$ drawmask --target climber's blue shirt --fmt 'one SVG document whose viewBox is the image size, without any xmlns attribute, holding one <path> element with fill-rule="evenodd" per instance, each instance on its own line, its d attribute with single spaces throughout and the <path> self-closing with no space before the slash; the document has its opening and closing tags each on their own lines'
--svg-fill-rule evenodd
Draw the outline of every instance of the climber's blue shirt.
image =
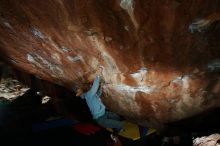
<svg viewBox="0 0 220 146">
<path fill-rule="evenodd" d="M 101 87 L 98 91 L 100 79 L 100 76 L 96 76 L 96 77 L 90 90 L 85 93 L 84 92 L 81 96 L 82 99 L 86 99 L 87 104 L 90 110 L 93 117 L 93 119 L 97 119 L 105 114 L 105 106 L 102 102 L 100 98 L 100 97 L 102 93 Z"/>
</svg>

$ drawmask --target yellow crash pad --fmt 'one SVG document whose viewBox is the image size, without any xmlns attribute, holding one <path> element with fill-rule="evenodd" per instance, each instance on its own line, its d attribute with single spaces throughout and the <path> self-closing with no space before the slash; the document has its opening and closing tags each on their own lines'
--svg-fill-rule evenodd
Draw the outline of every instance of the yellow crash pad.
<svg viewBox="0 0 220 146">
<path fill-rule="evenodd" d="M 138 125 L 135 124 L 127 121 L 123 121 L 123 125 L 124 129 L 123 131 L 119 133 L 120 136 L 134 140 L 136 140 L 140 139 L 141 136 L 140 133 Z M 151 128 L 148 128 L 148 131 L 145 136 L 149 135 L 155 132 L 156 132 L 156 130 Z M 112 129 L 110 128 L 108 128 L 106 129 L 112 132 Z"/>
</svg>

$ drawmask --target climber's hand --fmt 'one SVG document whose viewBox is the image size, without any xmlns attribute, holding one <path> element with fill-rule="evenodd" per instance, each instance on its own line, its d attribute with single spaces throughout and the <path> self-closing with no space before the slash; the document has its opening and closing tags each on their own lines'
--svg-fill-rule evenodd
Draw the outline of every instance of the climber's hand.
<svg viewBox="0 0 220 146">
<path fill-rule="evenodd" d="M 83 91 L 80 87 L 79 89 L 77 89 L 76 93 L 76 97 L 80 97 L 82 95 Z"/>
<path fill-rule="evenodd" d="M 99 64 L 97 71 L 96 70 L 96 75 L 102 76 L 103 71 L 104 67 L 100 65 Z"/>
</svg>

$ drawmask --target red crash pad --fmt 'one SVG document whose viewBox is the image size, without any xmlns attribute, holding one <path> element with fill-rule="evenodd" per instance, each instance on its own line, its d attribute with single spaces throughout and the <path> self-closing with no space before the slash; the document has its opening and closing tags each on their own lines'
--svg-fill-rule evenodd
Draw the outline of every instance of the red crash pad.
<svg viewBox="0 0 220 146">
<path fill-rule="evenodd" d="M 87 135 L 95 134 L 97 132 L 101 130 L 101 129 L 102 128 L 97 125 L 90 123 L 79 123 L 75 124 L 72 126 L 74 130 L 75 130 L 82 134 Z"/>
</svg>

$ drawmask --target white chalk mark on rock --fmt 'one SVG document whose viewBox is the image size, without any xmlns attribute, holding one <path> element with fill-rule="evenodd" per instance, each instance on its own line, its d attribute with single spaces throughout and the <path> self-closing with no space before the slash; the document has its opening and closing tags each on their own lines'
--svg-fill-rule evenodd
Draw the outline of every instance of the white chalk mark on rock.
<svg viewBox="0 0 220 146">
<path fill-rule="evenodd" d="M 81 60 L 81 56 L 77 55 L 75 56 L 67 56 L 67 59 L 72 62 L 75 62 Z"/>
<path fill-rule="evenodd" d="M 124 26 L 124 29 L 129 32 L 129 26 Z"/>
<path fill-rule="evenodd" d="M 58 66 L 51 63 L 47 60 L 45 59 L 41 56 L 37 54 L 27 54 L 27 60 L 38 67 L 44 69 L 48 69 L 58 76 L 63 76 L 63 70 L 59 67 Z M 52 73 L 51 76 L 53 75 Z"/>
<path fill-rule="evenodd" d="M 37 62 L 31 54 L 27 54 L 27 60 L 33 64 L 40 68 L 42 68 L 41 64 Z"/>
<path fill-rule="evenodd" d="M 63 52 L 69 52 L 71 50 L 69 48 L 62 46 L 61 48 Z"/>
<path fill-rule="evenodd" d="M 41 39 L 44 39 L 45 37 L 42 32 L 41 32 L 36 28 L 32 28 L 32 30 L 31 31 L 34 36 Z"/>
<path fill-rule="evenodd" d="M 105 42 L 111 42 L 112 40 L 112 38 L 107 36 L 105 37 L 104 38 Z"/>
<path fill-rule="evenodd" d="M 134 6 L 133 8 L 134 2 L 134 0 L 121 0 L 120 5 L 120 7 L 127 11 L 127 12 L 129 15 L 131 19 L 131 20 L 133 23 L 136 29 L 138 28 L 138 24 L 135 18 L 134 11 Z"/>
<path fill-rule="evenodd" d="M 189 25 L 189 30 L 191 33 L 200 32 L 201 32 L 207 28 L 210 24 L 210 20 L 201 19 L 201 20 L 194 22 L 193 23 Z"/>
<path fill-rule="evenodd" d="M 62 65 L 61 58 L 60 60 L 60 55 L 57 53 L 53 53 L 51 56 L 56 63 Z"/>
<path fill-rule="evenodd" d="M 146 67 L 142 67 L 141 69 L 134 73 L 130 74 L 130 75 L 138 81 L 138 83 L 143 83 L 141 84 L 142 86 L 144 81 L 145 81 L 146 76 L 148 72 L 147 68 Z"/>
<path fill-rule="evenodd" d="M 10 23 L 7 22 L 3 22 L 5 26 L 12 30 L 13 30 L 13 28 L 10 24 Z"/>
<path fill-rule="evenodd" d="M 114 86 L 116 87 L 116 88 L 121 91 L 131 92 L 131 93 L 135 92 L 139 92 L 137 91 L 147 93 L 150 93 L 155 89 L 152 87 L 144 85 L 146 86 L 131 86 L 123 84 L 119 84 Z"/>
</svg>

